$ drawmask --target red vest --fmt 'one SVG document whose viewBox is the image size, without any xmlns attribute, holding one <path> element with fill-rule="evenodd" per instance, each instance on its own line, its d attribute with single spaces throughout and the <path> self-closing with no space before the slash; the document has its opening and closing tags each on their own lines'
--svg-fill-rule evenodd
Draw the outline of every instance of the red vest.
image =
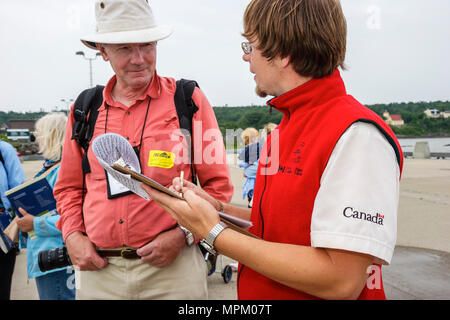
<svg viewBox="0 0 450 320">
<path fill-rule="evenodd" d="M 320 79 L 314 79 L 268 102 L 268 104 L 283 112 L 284 116 L 278 128 L 278 152 L 275 144 L 276 134 L 269 138 L 262 151 L 256 180 L 251 220 L 254 225 L 249 231 L 267 241 L 306 246 L 311 246 L 310 232 L 311 218 L 315 198 L 320 186 L 320 180 L 329 158 L 337 142 L 346 129 L 354 123 L 360 121 L 374 124 L 387 139 L 395 151 L 401 173 L 403 162 L 402 151 L 393 132 L 380 117 L 347 94 L 338 70 L 331 75 Z M 248 267 L 240 265 L 238 272 L 238 299 L 316 299 L 318 298 L 280 284 L 254 271 Z M 359 299 L 386 299 L 381 280 L 381 288 L 375 289 L 364 288 Z M 274 172 L 275 167 L 275 174 L 265 175 L 260 172 Z M 278 166 L 273 158 L 279 158 Z"/>
</svg>

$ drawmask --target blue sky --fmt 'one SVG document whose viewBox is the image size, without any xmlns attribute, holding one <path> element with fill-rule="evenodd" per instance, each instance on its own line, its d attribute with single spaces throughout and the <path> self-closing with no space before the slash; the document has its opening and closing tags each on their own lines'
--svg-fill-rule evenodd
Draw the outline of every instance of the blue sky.
<svg viewBox="0 0 450 320">
<path fill-rule="evenodd" d="M 349 93 L 365 104 L 418 101 L 450 100 L 450 18 L 450 0 L 341 0 L 348 26 L 347 60 L 348 70 L 342 73 Z M 95 52 L 83 46 L 79 39 L 83 35 L 93 32 L 95 27 L 94 0 L 1 0 L 0 5 L 0 37 L 1 41 L 0 60 L 1 73 L 0 110 L 35 111 L 68 107 L 61 100 L 75 99 L 78 93 L 89 86 L 89 63 L 81 57 L 74 54 L 82 49 L 88 57 L 93 57 Z M 157 70 L 160 75 L 197 80 L 213 106 L 262 105 L 266 101 L 255 96 L 253 77 L 249 72 L 248 64 L 243 61 L 240 47 L 242 27 L 242 15 L 249 0 L 196 0 L 192 1 L 174 0 L 152 0 L 151 4 L 158 23 L 173 25 L 174 35 L 158 44 L 158 57 Z M 94 84 L 105 84 L 112 75 L 110 66 L 98 58 L 93 63 Z"/>
</svg>

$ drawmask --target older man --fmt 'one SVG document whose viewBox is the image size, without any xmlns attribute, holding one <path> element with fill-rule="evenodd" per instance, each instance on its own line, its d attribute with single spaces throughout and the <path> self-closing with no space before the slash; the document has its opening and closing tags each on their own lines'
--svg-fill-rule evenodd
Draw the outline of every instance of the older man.
<svg viewBox="0 0 450 320">
<path fill-rule="evenodd" d="M 192 244 L 192 233 L 177 226 L 177 222 L 154 202 L 145 200 L 134 194 L 127 193 L 108 198 L 107 193 L 114 182 L 107 178 L 104 171 L 89 149 L 88 156 L 91 172 L 86 175 L 84 197 L 81 165 L 83 152 L 71 137 L 74 120 L 73 115 L 69 119 L 59 176 L 54 191 L 61 218 L 58 225 L 62 232 L 72 262 L 81 270 L 77 290 L 77 299 L 207 299 L 206 274 L 206 265 L 198 246 Z M 173 138 L 172 134 L 180 128 L 174 101 L 176 83 L 174 79 L 159 76 L 156 71 L 157 41 L 167 38 L 172 32 L 170 27 L 156 25 L 148 2 L 144 0 L 104 0 L 96 2 L 97 33 L 82 38 L 82 42 L 90 48 L 99 50 L 104 60 L 109 62 L 115 73 L 103 91 L 104 102 L 100 108 L 94 131 L 93 138 L 107 132 L 117 133 L 125 137 L 137 151 L 144 174 L 167 186 L 182 171 L 187 179 L 191 178 L 191 164 L 176 159 L 177 155 L 173 154 L 172 163 L 160 162 L 155 155 L 160 151 L 171 153 L 180 141 Z M 225 202 L 230 201 L 233 190 L 229 176 L 222 139 L 211 139 L 193 147 L 195 154 L 202 154 L 207 147 L 218 150 L 219 158 L 207 164 L 201 159 L 195 158 L 195 169 L 199 182 L 208 193 Z M 202 138 L 204 131 L 212 129 L 220 133 L 212 108 L 201 90 L 196 87 L 192 98 L 198 109 L 194 116 L 193 136 Z"/>
</svg>

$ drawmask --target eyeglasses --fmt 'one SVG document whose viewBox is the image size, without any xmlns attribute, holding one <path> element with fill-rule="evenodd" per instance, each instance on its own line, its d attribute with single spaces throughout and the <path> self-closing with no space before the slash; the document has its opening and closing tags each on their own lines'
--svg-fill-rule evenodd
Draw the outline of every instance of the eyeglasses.
<svg viewBox="0 0 450 320">
<path fill-rule="evenodd" d="M 246 54 L 250 54 L 254 45 L 247 41 L 241 43 L 241 47 L 244 53 Z"/>
</svg>

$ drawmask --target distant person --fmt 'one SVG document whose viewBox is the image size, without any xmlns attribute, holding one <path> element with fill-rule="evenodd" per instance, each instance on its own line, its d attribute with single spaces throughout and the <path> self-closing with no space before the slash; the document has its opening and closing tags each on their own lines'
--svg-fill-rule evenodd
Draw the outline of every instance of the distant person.
<svg viewBox="0 0 450 320">
<path fill-rule="evenodd" d="M 11 205 L 4 192 L 21 184 L 25 181 L 25 175 L 21 163 L 13 146 L 6 142 L 0 140 L 0 232 L 2 233 L 10 223 L 13 215 Z M 10 296 L 12 279 L 16 258 L 17 249 L 16 247 L 6 253 L 0 249 L 0 300 L 9 300 Z"/>
<path fill-rule="evenodd" d="M 250 165 L 257 161 L 259 157 L 259 144 L 258 139 L 259 133 L 257 129 L 250 127 L 242 131 L 241 137 L 244 142 L 244 147 L 239 154 L 238 159 Z"/>
<path fill-rule="evenodd" d="M 254 224 L 249 231 L 260 239 L 241 234 L 220 222 L 215 206 L 216 200 L 202 192 L 199 187 L 187 182 L 182 190 L 178 177 L 173 182 L 174 191 L 182 191 L 186 201 L 176 199 L 151 188 L 144 186 L 151 198 L 161 204 L 179 223 L 193 232 L 210 250 L 227 256 L 240 262 L 237 283 L 238 299 L 385 299 L 380 265 L 391 263 L 396 242 L 399 184 L 403 163 L 403 155 L 395 135 L 383 119 L 348 95 L 338 67 L 344 68 L 346 48 L 346 22 L 339 0 L 252 0 L 247 7 L 244 17 L 244 37 L 248 40 L 242 44 L 244 62 L 248 62 L 250 71 L 255 75 L 256 91 L 260 97 L 274 96 L 267 104 L 282 112 L 283 117 L 275 135 L 273 131 L 262 150 L 256 181 L 252 211 L 227 204 L 223 207 L 226 213 L 248 219 Z"/>
<path fill-rule="evenodd" d="M 272 123 L 268 123 L 260 130 L 259 139 L 248 148 L 248 154 L 246 151 L 245 155 L 246 159 L 248 156 L 248 161 L 249 165 L 245 167 L 244 176 L 249 177 L 256 177 L 256 172 L 262 148 L 266 142 L 267 138 L 270 134 L 277 126 L 276 124 Z M 256 158 L 256 161 L 253 160 Z"/>
<path fill-rule="evenodd" d="M 74 272 L 72 267 L 66 267 L 43 272 L 39 269 L 38 260 L 39 252 L 64 246 L 61 231 L 55 227 L 56 222 L 60 219 L 60 215 L 55 211 L 47 215 L 36 217 L 27 213 L 23 208 L 19 209 L 23 217 L 16 220 L 20 230 L 28 235 L 26 242 L 27 254 L 27 270 L 29 278 L 35 278 L 37 288 L 40 300 L 73 300 L 75 296 Z M 47 172 L 46 179 L 52 188 L 56 181 L 60 167 L 61 157 L 67 121 L 67 116 L 63 113 L 50 113 L 41 118 L 36 122 L 37 140 L 40 151 L 44 158 L 43 168 L 34 176 L 37 177 Z"/>
<path fill-rule="evenodd" d="M 243 196 L 242 194 L 243 199 L 247 196 L 248 202 L 248 207 L 250 208 L 252 199 L 256 176 L 256 172 L 260 151 L 260 144 L 258 141 L 258 137 L 259 133 L 257 129 L 250 127 L 242 131 L 241 137 L 244 142 L 244 148 L 239 152 L 238 159 L 242 161 L 238 166 L 244 168 L 244 177 L 246 178 L 242 186 Z"/>
<path fill-rule="evenodd" d="M 54 192 L 61 218 L 56 225 L 62 232 L 72 263 L 80 268 L 80 283 L 76 293 L 76 299 L 207 299 L 207 267 L 203 256 L 190 231 L 179 227 L 176 221 L 153 201 L 147 201 L 134 193 L 114 191 L 118 183 L 110 180 L 90 149 L 87 154 L 90 170 L 83 178 L 82 165 L 84 150 L 71 138 L 74 119 L 72 107 L 68 123 L 60 171 Z M 97 28 L 95 33 L 82 38 L 83 43 L 90 48 L 98 51 L 111 66 L 115 73 L 103 91 L 104 99 L 95 124 L 92 140 L 105 133 L 116 133 L 126 137 L 137 152 L 143 174 L 169 187 L 173 178 L 183 172 L 185 180 L 190 180 L 197 176 L 199 183 L 206 192 L 219 200 L 216 204 L 218 209 L 232 198 L 233 190 L 226 160 L 226 152 L 214 112 L 205 95 L 197 86 L 194 90 L 192 100 L 198 109 L 193 116 L 193 137 L 202 139 L 209 132 L 215 132 L 219 135 L 194 147 L 194 162 L 192 166 L 173 151 L 181 142 L 172 138 L 181 129 L 174 100 L 176 79 L 160 76 L 156 70 L 158 42 L 170 36 L 172 32 L 171 27 L 156 24 L 149 2 L 145 0 L 103 0 L 95 2 Z M 217 161 L 206 162 L 203 158 L 210 149 L 216 150 Z M 160 157 L 161 152 L 173 153 L 169 159 Z M 202 126 L 194 126 L 199 121 Z"/>
</svg>

